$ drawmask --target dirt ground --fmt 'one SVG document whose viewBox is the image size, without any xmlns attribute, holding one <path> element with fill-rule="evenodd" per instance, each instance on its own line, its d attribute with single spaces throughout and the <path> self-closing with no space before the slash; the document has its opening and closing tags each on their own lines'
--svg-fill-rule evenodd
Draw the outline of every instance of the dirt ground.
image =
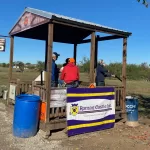
<svg viewBox="0 0 150 150">
<path fill-rule="evenodd" d="M 51 137 L 48 139 L 44 139 L 44 133 L 43 131 L 39 131 L 37 135 L 34 137 L 26 139 L 22 139 L 14 137 L 12 134 L 12 129 L 13 111 L 7 108 L 4 104 L 0 102 L 0 150 L 31 150 L 29 149 L 36 150 L 78 150 L 82 149 L 83 150 L 92 150 L 90 149 L 99 150 L 149 150 L 150 148 L 150 120 L 142 118 L 140 118 L 140 126 L 135 128 L 128 127 L 122 123 L 120 122 L 119 122 L 115 124 L 115 128 L 91 133 L 80 135 L 68 138 L 65 134 L 64 131 L 56 132 L 58 133 L 53 133 Z"/>
</svg>

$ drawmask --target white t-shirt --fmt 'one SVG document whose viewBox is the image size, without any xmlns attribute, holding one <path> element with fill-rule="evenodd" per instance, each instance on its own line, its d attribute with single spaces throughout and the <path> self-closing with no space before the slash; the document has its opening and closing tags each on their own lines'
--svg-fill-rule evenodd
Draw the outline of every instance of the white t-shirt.
<svg viewBox="0 0 150 150">
<path fill-rule="evenodd" d="M 60 72 L 62 72 L 64 68 L 65 67 L 61 67 Z"/>
</svg>

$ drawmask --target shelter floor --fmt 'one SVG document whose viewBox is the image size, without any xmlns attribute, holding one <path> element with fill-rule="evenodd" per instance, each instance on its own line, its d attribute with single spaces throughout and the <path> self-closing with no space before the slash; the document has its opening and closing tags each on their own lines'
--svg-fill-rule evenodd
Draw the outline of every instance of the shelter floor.
<svg viewBox="0 0 150 150">
<path fill-rule="evenodd" d="M 68 138 L 64 132 L 65 131 L 61 131 L 57 132 L 51 134 L 53 135 L 48 139 L 47 140 L 43 138 L 44 136 L 44 132 L 40 130 L 36 136 L 31 138 L 26 139 L 22 139 L 14 137 L 13 138 L 12 131 L 13 110 L 9 108 L 6 108 L 4 104 L 0 102 L 0 150 L 30 150 L 28 149 L 37 150 L 54 150 L 52 149 L 59 150 L 81 150 L 79 149 L 86 150 L 90 150 L 94 148 L 94 149 L 99 150 L 125 150 L 129 149 L 130 150 L 149 150 L 150 148 L 150 120 L 146 120 L 146 121 L 142 118 L 141 122 L 145 121 L 145 125 L 141 124 L 139 127 L 133 128 L 128 127 L 123 124 L 124 123 L 119 122 L 115 124 L 115 128 L 107 130 L 100 131 L 76 136 Z"/>
</svg>

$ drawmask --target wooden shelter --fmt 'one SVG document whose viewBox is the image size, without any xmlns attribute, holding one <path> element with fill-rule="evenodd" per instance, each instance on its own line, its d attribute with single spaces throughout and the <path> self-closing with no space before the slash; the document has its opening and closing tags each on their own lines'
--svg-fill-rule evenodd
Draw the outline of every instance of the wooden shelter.
<svg viewBox="0 0 150 150">
<path fill-rule="evenodd" d="M 52 120 L 51 118 L 59 116 L 65 116 L 64 108 L 58 109 L 54 114 L 54 111 L 50 112 L 51 80 L 50 76 L 51 70 L 52 55 L 53 47 L 53 42 L 60 42 L 65 43 L 74 44 L 74 51 L 73 56 L 76 61 L 77 49 L 77 45 L 84 43 L 91 43 L 90 66 L 90 83 L 94 83 L 94 68 L 95 58 L 97 61 L 97 56 L 98 42 L 101 41 L 117 39 L 123 39 L 123 54 L 122 52 L 123 57 L 122 64 L 123 62 L 122 73 L 122 87 L 116 87 L 116 105 L 120 107 L 121 114 L 125 112 L 125 108 L 126 84 L 126 71 L 127 43 L 127 39 L 132 33 L 112 28 L 93 23 L 72 18 L 56 14 L 35 9 L 31 8 L 25 8 L 23 13 L 14 26 L 11 30 L 9 34 L 11 38 L 10 55 L 9 79 L 10 83 L 16 82 L 18 86 L 18 95 L 20 92 L 20 88 L 23 92 L 23 88 L 26 93 L 31 84 L 33 91 L 35 87 L 39 89 L 41 96 L 42 100 L 46 101 L 46 120 L 43 124 L 45 128 L 49 130 L 61 128 L 66 127 L 66 122 L 64 118 L 57 120 Z M 46 48 L 45 57 L 45 68 L 47 71 L 46 81 L 45 86 L 39 85 L 41 86 L 34 85 L 30 83 L 26 83 L 22 81 L 18 83 L 12 79 L 12 69 L 14 49 L 14 37 L 21 37 L 41 40 L 45 41 Z M 96 36 L 96 32 L 100 32 L 110 34 L 109 36 L 102 37 Z M 91 39 L 84 39 L 90 35 L 91 35 Z"/>
</svg>

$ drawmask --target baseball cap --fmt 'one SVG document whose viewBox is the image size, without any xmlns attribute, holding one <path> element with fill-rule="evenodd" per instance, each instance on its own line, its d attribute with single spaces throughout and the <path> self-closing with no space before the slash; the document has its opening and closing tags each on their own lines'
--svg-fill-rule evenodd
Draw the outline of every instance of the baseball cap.
<svg viewBox="0 0 150 150">
<path fill-rule="evenodd" d="M 61 55 L 56 52 L 53 52 L 53 54 L 57 57 Z"/>
<path fill-rule="evenodd" d="M 74 63 L 75 63 L 75 59 L 74 58 L 70 58 L 69 61 L 69 62 Z"/>
</svg>

